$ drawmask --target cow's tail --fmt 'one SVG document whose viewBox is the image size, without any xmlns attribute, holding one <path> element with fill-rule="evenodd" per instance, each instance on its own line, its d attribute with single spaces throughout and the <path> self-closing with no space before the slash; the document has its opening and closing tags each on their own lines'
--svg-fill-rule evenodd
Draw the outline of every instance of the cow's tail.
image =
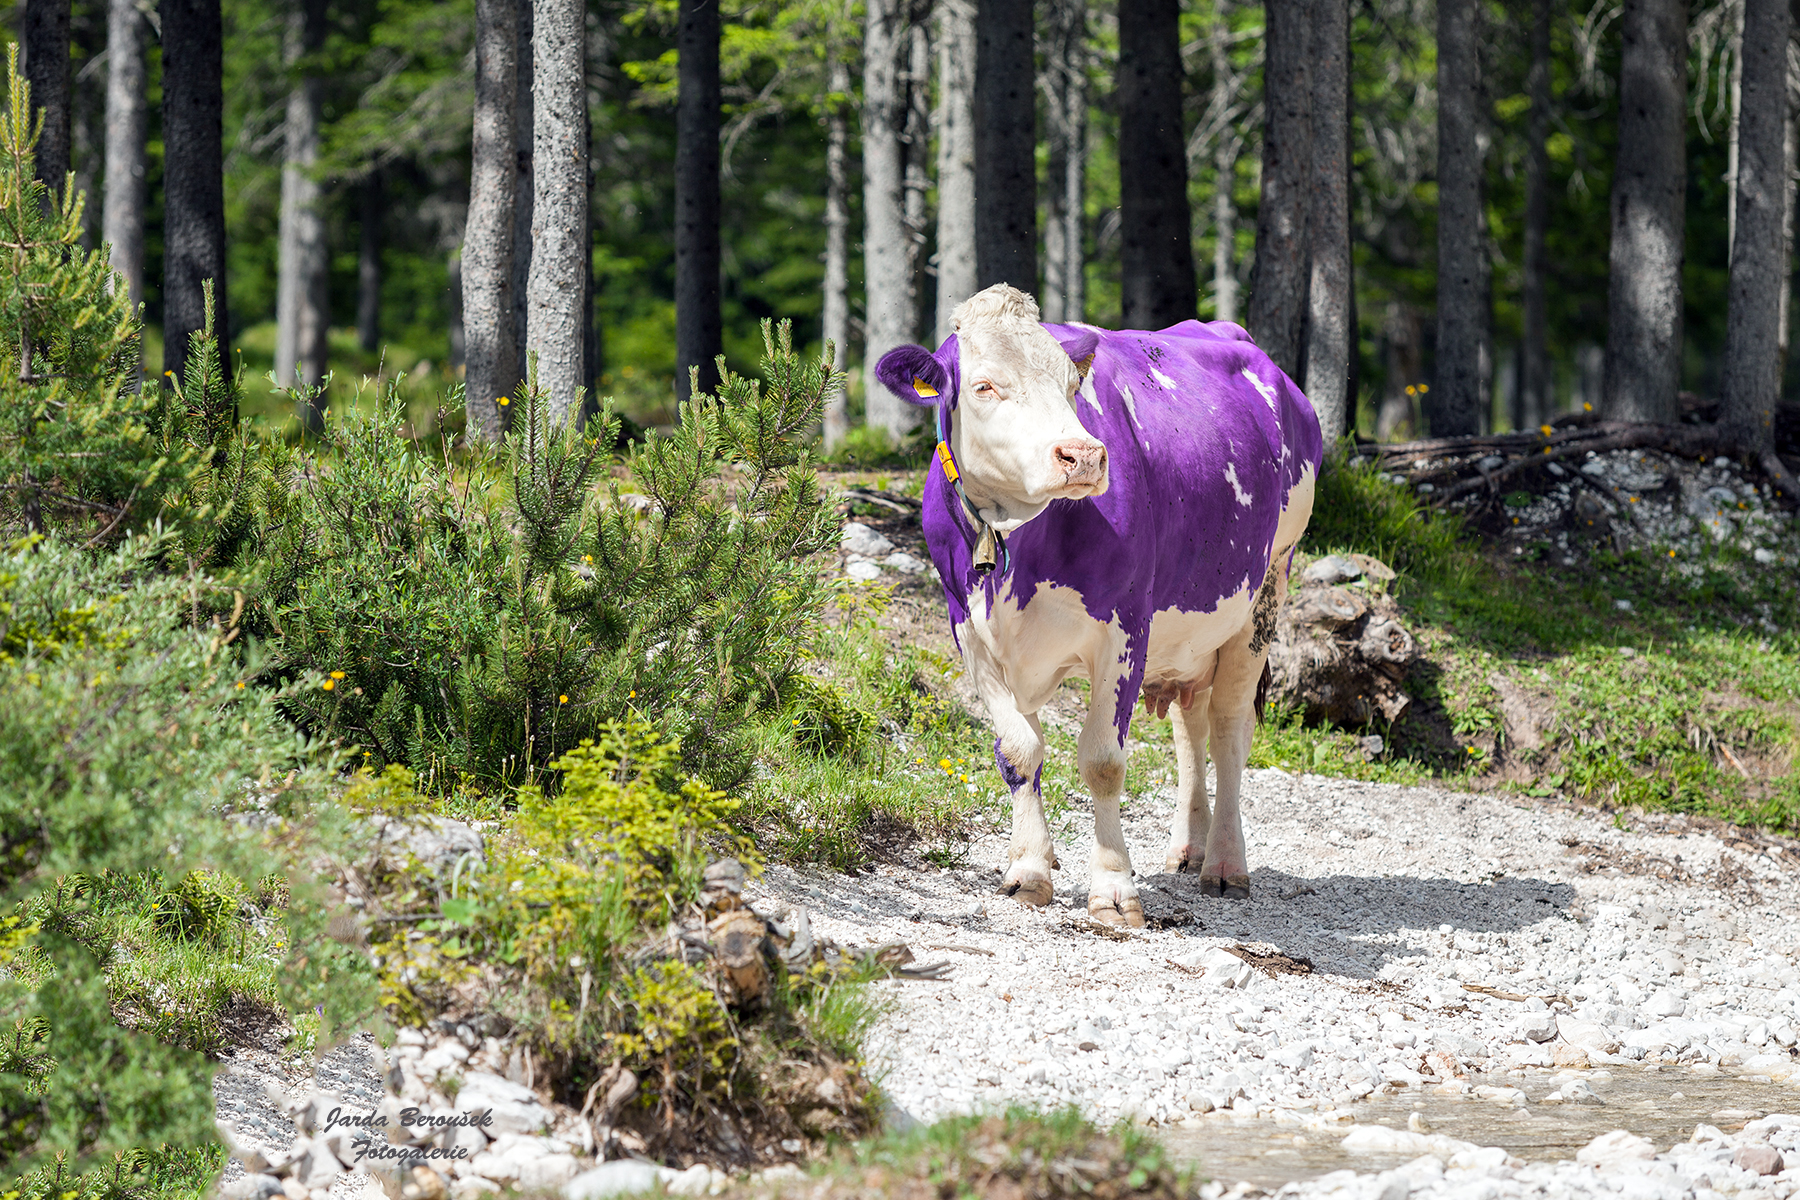
<svg viewBox="0 0 1800 1200">
<path fill-rule="evenodd" d="M 1272 684 L 1272 670 L 1266 658 L 1257 686 L 1254 699 L 1254 710 L 1257 723 L 1261 724 L 1264 718 L 1267 696 Z"/>
</svg>

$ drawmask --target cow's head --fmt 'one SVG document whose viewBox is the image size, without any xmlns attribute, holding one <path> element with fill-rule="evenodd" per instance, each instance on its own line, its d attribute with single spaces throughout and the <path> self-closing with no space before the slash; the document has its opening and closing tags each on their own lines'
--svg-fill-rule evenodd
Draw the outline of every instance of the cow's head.
<svg viewBox="0 0 1800 1200">
<path fill-rule="evenodd" d="M 1107 491 L 1107 448 L 1084 430 L 1076 415 L 1076 394 L 1093 358 L 1097 340 L 1093 332 L 1069 330 L 1061 341 L 1039 322 L 1039 311 L 1032 297 L 1006 284 L 997 284 L 966 300 L 954 313 L 955 334 L 934 354 L 917 345 L 899 347 L 882 356 L 875 374 L 894 394 L 911 403 L 947 407 L 951 412 L 951 446 L 966 492 L 983 519 L 1003 534 L 1024 524 L 1056 499 L 1095 496 Z"/>
</svg>

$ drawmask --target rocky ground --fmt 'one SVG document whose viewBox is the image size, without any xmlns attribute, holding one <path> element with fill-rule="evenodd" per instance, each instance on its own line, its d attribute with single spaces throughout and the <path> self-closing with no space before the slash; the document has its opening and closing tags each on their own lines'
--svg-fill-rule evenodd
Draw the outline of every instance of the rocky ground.
<svg viewBox="0 0 1800 1200">
<path fill-rule="evenodd" d="M 848 942 L 908 941 L 918 954 L 957 965 L 948 982 L 880 984 L 893 998 L 877 1049 L 896 1105 L 917 1120 L 1006 1104 L 1076 1104 L 1101 1122 L 1128 1117 L 1174 1129 L 1246 1117 L 1346 1137 L 1350 1152 L 1418 1155 L 1400 1172 L 1331 1175 L 1290 1189 L 1297 1194 L 1564 1195 L 1601 1190 L 1672 1196 L 1758 1189 L 1782 1197 L 1800 1188 L 1800 1170 L 1752 1174 L 1775 1161 L 1750 1145 L 1794 1148 L 1800 1118 L 1754 1121 L 1732 1137 L 1701 1126 L 1691 1144 L 1650 1146 L 1623 1136 L 1591 1146 L 1585 1162 L 1531 1163 L 1430 1133 L 1357 1125 L 1359 1101 L 1374 1094 L 1468 1092 L 1504 1105 L 1576 1104 L 1596 1099 L 1584 1075 L 1660 1070 L 1675 1092 L 1684 1073 L 1727 1073 L 1766 1083 L 1794 1077 L 1797 1010 L 1795 845 L 1670 818 L 1627 831 L 1597 814 L 1491 797 L 1252 771 L 1245 817 L 1256 898 L 1238 903 L 1202 897 L 1193 879 L 1156 874 L 1140 879 L 1152 931 L 1099 932 L 1085 920 L 1084 814 L 1070 814 L 1055 904 L 1037 911 L 992 894 L 1006 851 L 1001 833 L 976 841 L 962 872 L 890 867 L 861 878 L 772 869 L 762 883 L 759 908 L 806 907 L 818 932 Z M 1128 808 L 1126 830 L 1136 864 L 1160 863 L 1166 834 L 1163 806 Z"/>
</svg>

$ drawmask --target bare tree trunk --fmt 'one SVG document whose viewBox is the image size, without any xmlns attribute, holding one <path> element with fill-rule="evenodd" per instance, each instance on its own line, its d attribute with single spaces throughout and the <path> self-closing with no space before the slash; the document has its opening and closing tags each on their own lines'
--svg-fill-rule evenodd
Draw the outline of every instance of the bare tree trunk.
<svg viewBox="0 0 1800 1200">
<path fill-rule="evenodd" d="M 184 378 L 190 336 L 204 327 L 203 281 L 213 280 L 217 339 L 224 362 L 229 308 L 226 271 L 222 141 L 222 27 L 220 0 L 162 0 L 160 5 L 163 72 L 162 128 L 164 147 L 164 276 L 162 294 L 164 310 L 164 368 L 178 378 Z"/>
<path fill-rule="evenodd" d="M 1086 80 L 1087 0 L 1051 0 L 1043 52 L 1047 150 L 1042 316 L 1048 322 L 1077 322 L 1082 319 L 1084 303 L 1083 214 L 1085 191 L 1087 91 Z"/>
<path fill-rule="evenodd" d="M 1677 419 L 1682 340 L 1682 269 L 1684 256 L 1687 11 L 1685 0 L 1625 0 L 1622 31 L 1619 136 L 1612 195 L 1608 336 L 1605 356 L 1603 408 L 1614 419 L 1672 423 Z"/>
<path fill-rule="evenodd" d="M 1182 106 L 1184 75 L 1180 53 L 1179 0 L 1137 0 L 1119 7 L 1119 55 L 1116 90 L 1119 118 L 1122 320 L 1126 328 L 1161 329 L 1196 316 L 1198 297 L 1192 250 Z"/>
<path fill-rule="evenodd" d="M 1236 163 L 1243 141 L 1232 116 L 1243 80 L 1232 68 L 1228 53 L 1228 10 L 1226 0 L 1213 0 L 1213 26 L 1207 43 L 1212 77 L 1207 114 L 1219 123 L 1213 149 L 1214 185 L 1213 203 L 1214 247 L 1213 276 L 1214 321 L 1238 322 L 1238 282 L 1235 263 L 1236 208 L 1234 198 Z"/>
<path fill-rule="evenodd" d="M 448 263 L 446 298 L 449 352 L 449 364 L 453 373 L 466 368 L 466 333 L 464 319 L 464 290 L 461 245 L 451 252 Z"/>
<path fill-rule="evenodd" d="M 1782 223 L 1784 240 L 1783 263 L 1792 265 L 1795 235 L 1796 195 L 1800 172 L 1800 97 L 1796 97 L 1796 88 L 1800 86 L 1800 70 L 1796 70 L 1796 60 L 1800 58 L 1800 48 L 1791 38 L 1788 53 L 1787 117 L 1784 142 L 1785 148 L 1784 203 Z M 1792 286 L 1789 282 L 1780 291 L 1779 344 L 1778 354 L 1784 383 L 1790 343 Z M 1790 20 L 1800 32 L 1800 20 L 1795 17 L 1794 4 L 1790 2 Z"/>
<path fill-rule="evenodd" d="M 144 224 L 147 122 L 145 39 L 147 21 L 133 0 L 108 0 L 108 24 L 105 189 L 102 238 L 110 247 L 110 263 L 124 280 L 133 307 L 143 300 Z"/>
<path fill-rule="evenodd" d="M 976 68 L 974 87 L 977 287 L 984 288 L 1003 281 L 1028 292 L 1037 291 L 1036 237 L 1035 78 L 1032 0 L 978 0 L 976 16 Z"/>
<path fill-rule="evenodd" d="M 1261 191 L 1247 329 L 1278 367 L 1291 376 L 1299 373 L 1308 305 L 1310 196 L 1312 187 L 1313 135 L 1309 0 L 1269 0 L 1265 5 L 1265 126 Z"/>
<path fill-rule="evenodd" d="M 1552 22 L 1555 10 L 1554 0 L 1534 0 L 1527 88 L 1531 105 L 1527 138 L 1522 275 L 1523 326 L 1520 350 L 1518 400 L 1513 422 L 1515 429 L 1530 429 L 1548 420 L 1551 410 L 1547 299 L 1547 237 L 1550 213 L 1550 166 L 1547 146 L 1552 122 L 1550 64 Z"/>
<path fill-rule="evenodd" d="M 1788 112 L 1787 49 L 1792 24 L 1787 0 L 1744 0 L 1741 64 L 1742 111 L 1738 125 L 1736 232 L 1730 262 L 1727 335 L 1721 420 L 1742 453 L 1757 459 L 1773 450 L 1773 416 L 1781 386 L 1780 340 L 1781 294 L 1788 284 L 1784 222 L 1787 189 L 1786 130 Z"/>
<path fill-rule="evenodd" d="M 524 297 L 513 290 L 518 171 L 514 122 L 517 107 L 519 0 L 478 0 L 476 11 L 476 66 L 470 200 L 461 258 L 462 314 L 466 351 L 465 391 L 469 438 L 499 441 L 506 428 L 499 399 L 511 392 L 520 378 L 515 308 Z"/>
<path fill-rule="evenodd" d="M 367 354 L 375 354 L 380 348 L 380 298 L 382 278 L 381 261 L 383 223 L 385 211 L 385 188 L 381 170 L 377 168 L 369 173 L 359 188 L 360 200 L 358 269 L 358 296 L 356 324 L 359 347 Z"/>
<path fill-rule="evenodd" d="M 286 49 L 287 64 L 295 73 L 286 102 L 285 146 L 280 208 L 275 373 L 278 387 L 322 383 L 328 366 L 329 301 L 327 252 L 322 187 L 315 174 L 322 116 L 323 82 L 309 61 L 323 46 L 326 30 L 325 0 L 301 0 L 290 15 Z M 323 396 L 301 404 L 296 414 L 303 428 L 315 434 L 324 428 Z"/>
<path fill-rule="evenodd" d="M 536 355 L 540 382 L 549 395 L 550 420 L 564 425 L 578 416 L 584 392 L 585 286 L 587 266 L 587 189 L 585 7 L 581 0 L 533 0 L 535 90 L 533 254 L 528 290 L 528 353 Z M 716 21 L 717 5 L 707 3 Z M 682 261 L 678 243 L 678 274 Z"/>
<path fill-rule="evenodd" d="M 1419 314 L 1400 300 L 1389 300 L 1385 314 L 1384 336 L 1387 373 L 1386 390 L 1379 407 L 1375 435 L 1378 441 L 1389 441 L 1416 431 L 1415 411 L 1416 384 L 1422 377 L 1422 332 Z"/>
<path fill-rule="evenodd" d="M 29 84 L 32 108 L 43 112 L 43 127 L 35 148 L 37 178 L 47 183 L 52 204 L 59 203 L 71 162 L 72 127 L 70 50 L 71 0 L 24 0 L 22 41 L 24 79 Z"/>
<path fill-rule="evenodd" d="M 680 72 L 677 124 L 676 209 L 677 395 L 683 402 L 689 398 L 689 368 L 698 367 L 700 389 L 710 392 L 718 385 L 715 357 L 722 352 L 719 144 L 721 93 L 719 66 L 720 28 L 719 8 L 715 0 L 680 0 L 679 46 Z"/>
<path fill-rule="evenodd" d="M 515 0 L 518 14 L 515 56 L 517 76 L 513 122 L 516 170 L 510 306 L 514 327 L 516 378 L 505 386 L 510 392 L 526 375 L 525 349 L 528 343 L 529 306 L 527 301 L 533 252 L 535 177 L 533 168 L 535 128 L 535 61 L 532 0 Z M 502 413 L 502 428 L 509 427 L 510 410 Z"/>
<path fill-rule="evenodd" d="M 101 244 L 103 210 L 101 191 L 105 138 L 105 83 L 98 77 L 105 64 L 106 7 L 91 0 L 72 11 L 71 44 L 74 57 L 71 64 L 71 167 L 77 192 L 84 197 L 80 246 L 90 252 Z"/>
<path fill-rule="evenodd" d="M 907 157 L 904 133 L 910 107 L 907 68 L 910 54 L 906 0 L 867 0 L 865 17 L 862 129 L 864 189 L 864 262 L 867 323 L 864 362 L 865 422 L 887 430 L 897 438 L 909 431 L 916 420 L 914 407 L 891 395 L 873 374 L 879 358 L 893 348 L 915 340 L 914 247 L 907 221 L 906 202 Z"/>
<path fill-rule="evenodd" d="M 823 293 L 822 338 L 834 348 L 836 364 L 841 367 L 847 362 L 849 335 L 848 260 L 848 122 L 846 110 L 851 83 L 843 48 L 834 42 L 829 46 L 828 95 L 826 103 L 828 132 L 827 151 L 826 242 Z M 824 416 L 824 445 L 829 451 L 842 443 L 849 431 L 845 390 L 839 387 L 827 400 Z"/>
<path fill-rule="evenodd" d="M 1345 434 L 1354 416 L 1354 397 L 1350 384 L 1355 345 L 1350 219 L 1349 86 L 1349 9 L 1347 0 L 1313 0 L 1313 188 L 1309 227 L 1311 261 L 1303 388 L 1317 412 L 1327 443 Z"/>
<path fill-rule="evenodd" d="M 975 30 L 975 0 L 939 0 L 939 63 L 938 170 L 936 343 L 940 344 L 952 334 L 951 315 L 955 307 L 977 290 L 974 114 Z"/>
<path fill-rule="evenodd" d="M 1474 0 L 1440 0 L 1437 7 L 1438 158 L 1438 275 L 1436 359 L 1433 385 L 1424 408 L 1432 437 L 1479 433 L 1482 427 L 1482 355 L 1488 308 L 1488 267 L 1481 212 L 1480 77 L 1476 5 Z"/>
<path fill-rule="evenodd" d="M 906 71 L 907 115 L 903 138 L 905 157 L 905 213 L 913 306 L 909 340 L 917 340 L 920 329 L 934 317 L 928 277 L 929 195 L 932 186 L 930 141 L 932 114 L 930 90 L 933 58 L 929 0 L 912 0 L 907 38 L 908 62 Z M 909 405 L 908 419 L 916 424 L 923 411 Z"/>
</svg>

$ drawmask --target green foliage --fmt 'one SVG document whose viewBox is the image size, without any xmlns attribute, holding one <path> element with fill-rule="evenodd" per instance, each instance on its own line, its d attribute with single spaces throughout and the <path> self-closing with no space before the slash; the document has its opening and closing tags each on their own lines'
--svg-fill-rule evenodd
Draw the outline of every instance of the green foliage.
<svg viewBox="0 0 1800 1200">
<path fill-rule="evenodd" d="M 802 440 L 841 378 L 825 360 L 802 362 L 783 327 L 765 325 L 765 386 L 728 372 L 716 396 L 697 395 L 674 433 L 631 448 L 625 466 L 632 492 L 605 477 L 618 422 L 608 411 L 586 427 L 551 427 L 536 377 L 520 391 L 516 432 L 494 460 L 479 457 L 463 468 L 412 451 L 391 391 L 374 413 L 333 421 L 324 440 L 333 462 L 296 501 L 293 517 L 270 544 L 267 622 L 281 633 L 279 672 L 314 683 L 293 696 L 290 710 L 305 729 L 362 747 L 377 765 L 401 762 L 436 792 L 466 780 L 487 791 L 552 780 L 550 764 L 615 721 L 642 712 L 683 745 L 683 766 L 725 787 L 743 778 L 749 759 L 747 727 L 759 709 L 779 704 L 826 598 L 811 556 L 831 543 L 831 520 L 805 456 Z"/>
<path fill-rule="evenodd" d="M 79 628 L 81 634 L 47 643 L 19 638 L 0 669 L 0 902 L 19 905 L 0 938 L 0 1030 L 13 1029 L 17 1043 L 0 1074 L 0 1157 L 31 1167 L 63 1151 L 72 1170 L 131 1147 L 210 1145 L 210 1068 L 197 1051 L 219 1046 L 218 1015 L 236 996 L 273 1004 L 277 953 L 259 959 L 221 923 L 217 894 L 242 895 L 219 874 L 187 875 L 188 866 L 255 879 L 275 866 L 215 814 L 244 801 L 246 786 L 259 780 L 272 798 L 274 781 L 307 762 L 310 753 L 276 712 L 276 695 L 239 684 L 258 659 L 236 643 L 236 628 L 195 615 L 215 611 L 219 588 L 203 575 L 162 575 L 169 540 L 132 538 L 95 559 L 52 540 L 18 544 L 0 556 L 0 620 L 40 629 Z M 181 880 L 164 912 L 191 911 L 175 934 L 157 926 L 155 899 L 169 889 L 146 882 L 159 869 Z M 351 988 L 330 999 L 334 1013 L 356 1002 Z"/>
<path fill-rule="evenodd" d="M 915 1195 L 923 1182 L 939 1195 L 964 1196 L 1019 1194 L 1051 1198 L 1151 1196 L 1172 1199 L 1192 1194 L 1192 1170 L 1178 1167 L 1164 1145 L 1149 1133 L 1126 1124 L 1104 1133 L 1071 1107 L 1045 1112 L 1015 1106 L 999 1114 L 956 1117 L 852 1146 L 827 1166 L 809 1191 L 819 1197 Z"/>
<path fill-rule="evenodd" d="M 806 675 L 795 677 L 783 709 L 757 725 L 758 757 L 764 768 L 749 785 L 747 815 L 771 857 L 850 868 L 867 861 L 870 838 L 898 823 L 930 839 L 950 838 L 974 812 L 1004 799 L 991 769 L 991 734 L 949 694 L 949 680 L 960 666 L 917 646 L 891 644 L 880 623 L 891 596 L 887 589 L 850 584 L 838 587 L 833 618 L 818 629 Z"/>
<path fill-rule="evenodd" d="M 609 1039 L 613 1055 L 640 1074 L 659 1077 L 662 1091 L 671 1093 L 681 1080 L 696 1094 L 714 1090 L 724 1084 L 739 1044 L 729 1016 L 703 971 L 680 962 L 664 961 L 633 972 L 622 981 L 617 1002 L 626 1027 Z"/>
<path fill-rule="evenodd" d="M 1536 796 L 1567 795 L 1606 805 L 1696 812 L 1784 829 L 1800 828 L 1800 732 L 1793 717 L 1800 694 L 1800 601 L 1790 583 L 1724 545 L 1694 562 L 1661 554 L 1600 552 L 1578 574 L 1543 562 L 1498 564 L 1485 557 L 1455 517 L 1435 513 L 1403 486 L 1385 482 L 1374 465 L 1346 463 L 1340 450 L 1323 473 L 1306 547 L 1313 553 L 1361 551 L 1383 558 L 1401 573 L 1394 585 L 1425 658 L 1406 685 L 1420 703 L 1399 726 L 1382 732 L 1389 744 L 1381 758 L 1368 762 L 1350 732 L 1308 728 L 1292 713 L 1275 706 L 1253 749 L 1253 763 L 1408 783 L 1435 777 L 1480 781 L 1504 758 L 1512 785 Z M 1534 698 L 1543 746 L 1528 752 L 1510 745 L 1492 680 L 1498 675 Z M 1615 607 L 1620 598 L 1633 602 L 1629 614 Z"/>
<path fill-rule="evenodd" d="M 130 391 L 137 374 L 137 320 L 123 289 L 111 289 L 112 273 L 103 252 L 80 249 L 83 197 L 67 188 L 60 206 L 47 212 L 47 191 L 35 177 L 35 141 L 28 87 L 18 71 L 18 46 L 6 47 L 10 103 L 0 118 L 0 332 L 0 537 L 43 532 L 54 522 L 77 522 L 90 533 L 108 533 L 133 504 L 144 435 L 139 398 Z"/>
</svg>

